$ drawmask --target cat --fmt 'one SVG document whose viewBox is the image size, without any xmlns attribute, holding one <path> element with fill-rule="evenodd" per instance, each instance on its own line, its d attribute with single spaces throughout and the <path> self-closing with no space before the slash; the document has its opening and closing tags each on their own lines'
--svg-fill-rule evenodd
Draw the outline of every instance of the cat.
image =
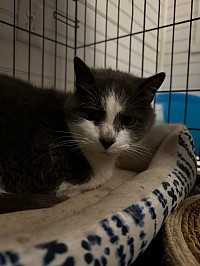
<svg viewBox="0 0 200 266">
<path fill-rule="evenodd" d="M 151 104 L 156 92 L 165 79 L 165 73 L 162 72 L 148 78 L 137 77 L 128 73 L 110 69 L 101 69 L 89 68 L 80 58 L 74 57 L 74 67 L 76 78 L 76 86 L 75 91 L 71 93 L 52 89 L 44 89 L 36 87 L 22 80 L 0 74 L 0 213 L 22 210 L 48 207 L 88 190 L 94 189 L 102 185 L 112 176 L 114 165 L 119 154 L 124 154 L 140 141 L 150 129 L 154 123 L 155 115 Z"/>
</svg>

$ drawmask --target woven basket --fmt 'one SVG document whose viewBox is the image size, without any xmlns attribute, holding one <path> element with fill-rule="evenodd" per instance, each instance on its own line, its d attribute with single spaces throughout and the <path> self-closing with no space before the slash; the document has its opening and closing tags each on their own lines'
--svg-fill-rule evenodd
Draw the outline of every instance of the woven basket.
<svg viewBox="0 0 200 266">
<path fill-rule="evenodd" d="M 200 265 L 200 195 L 196 195 L 185 200 L 179 207 L 168 219 L 163 229 L 163 238 L 166 255 L 166 264 L 172 266 L 195 266 Z"/>
</svg>

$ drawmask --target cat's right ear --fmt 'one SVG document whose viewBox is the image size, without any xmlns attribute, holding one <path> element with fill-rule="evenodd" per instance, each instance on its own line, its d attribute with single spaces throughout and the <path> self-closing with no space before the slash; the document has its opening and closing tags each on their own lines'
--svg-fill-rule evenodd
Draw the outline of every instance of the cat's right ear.
<svg viewBox="0 0 200 266">
<path fill-rule="evenodd" d="M 74 68 L 76 76 L 76 82 L 77 88 L 81 85 L 90 85 L 94 84 L 95 81 L 93 76 L 88 66 L 78 57 L 74 57 Z"/>
</svg>

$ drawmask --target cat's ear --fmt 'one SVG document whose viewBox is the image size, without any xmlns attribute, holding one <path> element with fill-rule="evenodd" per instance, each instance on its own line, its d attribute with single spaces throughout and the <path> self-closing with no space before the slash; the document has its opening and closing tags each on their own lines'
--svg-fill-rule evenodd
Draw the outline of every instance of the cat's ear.
<svg viewBox="0 0 200 266">
<path fill-rule="evenodd" d="M 162 84 L 165 78 L 166 74 L 164 72 L 160 72 L 160 73 L 154 75 L 150 77 L 145 79 L 139 86 L 139 95 L 144 98 L 145 101 L 152 102 L 152 101 L 154 98 L 155 94 L 159 88 Z"/>
<path fill-rule="evenodd" d="M 76 76 L 76 84 L 79 85 L 83 84 L 90 85 L 94 84 L 94 78 L 88 66 L 78 57 L 74 57 L 74 68 Z"/>
</svg>

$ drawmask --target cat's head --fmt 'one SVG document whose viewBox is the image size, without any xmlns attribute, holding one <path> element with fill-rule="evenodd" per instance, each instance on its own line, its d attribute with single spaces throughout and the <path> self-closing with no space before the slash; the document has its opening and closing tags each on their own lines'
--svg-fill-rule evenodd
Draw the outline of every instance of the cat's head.
<svg viewBox="0 0 200 266">
<path fill-rule="evenodd" d="M 95 69 L 87 67 L 83 61 L 76 56 L 74 59 L 74 66 L 76 77 L 76 89 L 73 96 L 71 113 L 69 125 L 74 137 L 77 141 L 80 147 L 84 150 L 92 153 L 106 155 L 117 155 L 121 152 L 131 148 L 136 143 L 141 139 L 154 123 L 155 114 L 151 104 L 156 92 L 164 80 L 166 73 L 160 73 L 148 78 L 140 78 L 127 73 L 110 69 Z"/>
</svg>

